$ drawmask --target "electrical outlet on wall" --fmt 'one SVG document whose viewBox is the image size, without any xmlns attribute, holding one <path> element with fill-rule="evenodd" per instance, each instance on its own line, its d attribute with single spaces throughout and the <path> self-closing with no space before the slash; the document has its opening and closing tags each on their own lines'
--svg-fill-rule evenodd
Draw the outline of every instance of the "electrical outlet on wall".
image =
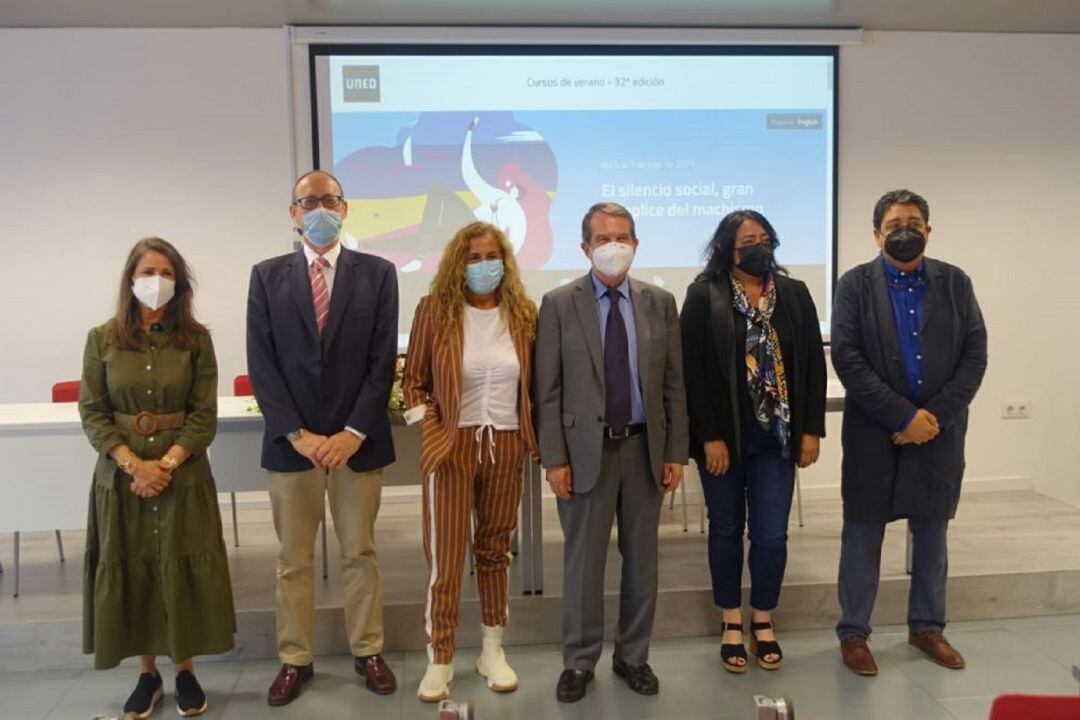
<svg viewBox="0 0 1080 720">
<path fill-rule="evenodd" d="M 1026 419 L 1030 418 L 1031 405 L 1030 401 L 1024 400 L 1016 400 L 1012 401 L 1006 401 L 1002 403 L 1001 416 L 1004 419 Z"/>
</svg>

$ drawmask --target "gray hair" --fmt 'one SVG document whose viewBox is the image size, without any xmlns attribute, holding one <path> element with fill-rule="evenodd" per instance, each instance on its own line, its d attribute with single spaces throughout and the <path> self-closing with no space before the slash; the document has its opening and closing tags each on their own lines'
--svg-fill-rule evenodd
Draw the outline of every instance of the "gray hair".
<svg viewBox="0 0 1080 720">
<path fill-rule="evenodd" d="M 622 218 L 629 220 L 631 237 L 636 238 L 635 225 L 634 219 L 630 212 L 623 206 L 617 203 L 611 202 L 602 202 L 592 205 L 584 216 L 582 222 L 582 238 L 585 243 L 589 243 L 591 236 L 591 219 L 595 214 L 600 213 Z"/>
</svg>

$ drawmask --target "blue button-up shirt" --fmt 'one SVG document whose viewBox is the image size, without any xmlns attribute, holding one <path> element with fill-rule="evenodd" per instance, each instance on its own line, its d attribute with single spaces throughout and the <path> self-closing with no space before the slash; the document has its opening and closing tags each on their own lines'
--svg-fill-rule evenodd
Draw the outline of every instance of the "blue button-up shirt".
<svg viewBox="0 0 1080 720">
<path fill-rule="evenodd" d="M 923 379 L 923 360 L 920 335 L 924 311 L 925 262 L 921 262 L 913 272 L 902 271 L 882 256 L 881 261 L 884 266 L 893 312 L 895 327 L 912 399 L 917 405 L 921 399 Z M 903 425 L 905 429 L 911 418 Z"/>
<path fill-rule="evenodd" d="M 627 276 L 617 288 L 620 294 L 619 307 L 627 333 L 631 381 L 631 424 L 645 424 L 645 416 L 639 377 L 636 328 L 628 278 Z M 602 348 L 606 342 L 606 325 L 611 303 L 606 294 L 609 289 L 594 274 L 590 273 L 595 292 Z"/>
</svg>

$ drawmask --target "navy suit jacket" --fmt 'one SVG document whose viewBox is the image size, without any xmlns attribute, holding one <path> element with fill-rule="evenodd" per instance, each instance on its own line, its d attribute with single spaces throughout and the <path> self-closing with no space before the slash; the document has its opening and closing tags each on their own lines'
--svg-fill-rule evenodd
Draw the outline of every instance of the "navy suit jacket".
<svg viewBox="0 0 1080 720">
<path fill-rule="evenodd" d="M 359 472 L 381 468 L 396 460 L 386 411 L 395 373 L 398 329 L 398 294 L 395 267 L 384 259 L 342 248 L 336 268 L 325 335 L 320 344 L 316 328 L 313 300 L 306 260 L 302 250 L 267 260 L 253 267 L 249 288 L 247 323 L 247 352 L 249 376 L 265 422 L 261 467 L 275 472 L 298 472 L 312 468 L 311 463 L 294 450 L 284 435 L 300 428 L 328 436 L 343 430 L 347 425 L 367 435 L 365 441 L 348 462 L 349 469 Z"/>
</svg>

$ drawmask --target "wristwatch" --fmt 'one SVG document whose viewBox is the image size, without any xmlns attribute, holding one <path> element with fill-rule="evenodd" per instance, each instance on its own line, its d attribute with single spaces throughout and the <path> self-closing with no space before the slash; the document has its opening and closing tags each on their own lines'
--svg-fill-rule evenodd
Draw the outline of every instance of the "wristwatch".
<svg viewBox="0 0 1080 720">
<path fill-rule="evenodd" d="M 299 440 L 304 434 L 304 430 L 301 428 L 294 431 L 285 434 L 286 439 L 291 442 L 295 442 Z"/>
</svg>

